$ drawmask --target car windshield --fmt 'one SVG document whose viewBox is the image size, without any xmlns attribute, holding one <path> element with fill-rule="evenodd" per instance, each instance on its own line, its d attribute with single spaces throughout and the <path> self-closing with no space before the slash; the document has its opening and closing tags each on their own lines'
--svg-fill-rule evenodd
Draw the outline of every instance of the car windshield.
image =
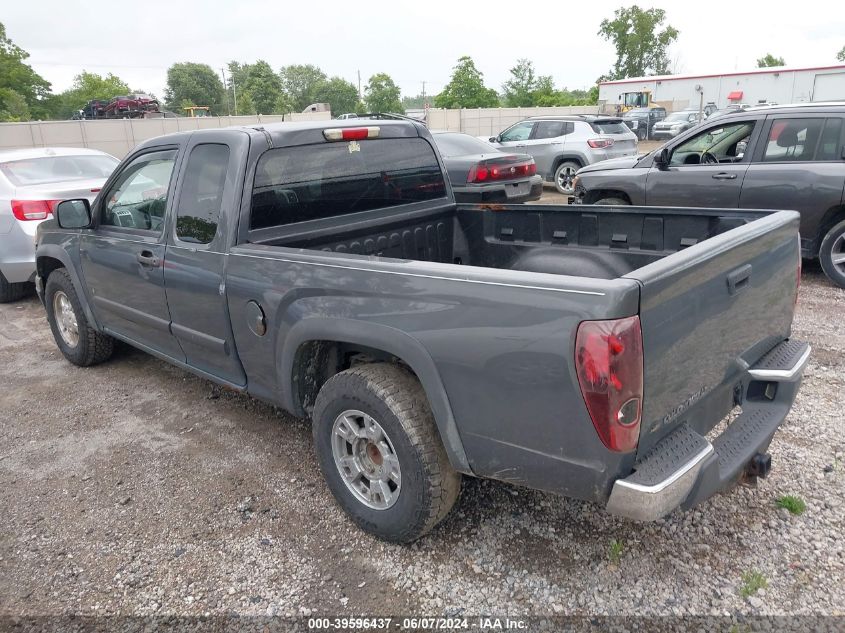
<svg viewBox="0 0 845 633">
<path fill-rule="evenodd" d="M 434 137 L 435 142 L 442 156 L 447 157 L 479 154 L 498 153 L 498 150 L 488 143 L 474 137 L 465 134 L 451 133 L 445 134 L 435 134 Z"/>
<path fill-rule="evenodd" d="M 68 155 L 66 156 L 42 157 L 4 162 L 0 163 L 0 172 L 15 186 L 39 185 L 74 180 L 97 179 L 105 179 L 110 175 L 119 162 L 109 155 Z"/>
<path fill-rule="evenodd" d="M 695 114 L 692 112 L 685 112 L 681 111 L 670 114 L 664 119 L 664 122 L 684 122 L 688 121 L 691 114 Z"/>
<path fill-rule="evenodd" d="M 626 118 L 640 117 L 648 115 L 648 109 L 644 108 L 638 108 L 630 110 L 622 116 Z"/>
</svg>

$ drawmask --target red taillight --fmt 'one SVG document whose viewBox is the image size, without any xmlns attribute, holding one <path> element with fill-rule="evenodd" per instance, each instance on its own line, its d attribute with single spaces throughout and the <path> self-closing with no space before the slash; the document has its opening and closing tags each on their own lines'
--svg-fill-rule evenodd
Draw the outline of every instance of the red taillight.
<svg viewBox="0 0 845 633">
<path fill-rule="evenodd" d="M 56 207 L 61 200 L 11 200 L 11 206 L 14 217 L 21 221 L 43 220 L 53 213 Z"/>
<path fill-rule="evenodd" d="M 533 159 L 525 162 L 512 164 L 482 163 L 471 167 L 467 177 L 467 183 L 476 183 L 485 182 L 489 180 L 502 180 L 532 176 L 536 174 L 536 165 Z"/>
<path fill-rule="evenodd" d="M 609 138 L 599 138 L 595 139 L 590 139 L 587 141 L 588 145 L 592 148 L 601 149 L 610 147 L 614 144 L 614 140 Z"/>
<path fill-rule="evenodd" d="M 640 429 L 643 393 L 643 358 L 641 324 L 638 315 L 627 318 L 603 321 L 585 321 L 580 324 L 576 335 L 575 363 L 581 392 L 593 424 L 602 442 L 608 449 L 618 452 L 629 452 L 637 447 Z"/>
<path fill-rule="evenodd" d="M 380 131 L 380 127 L 367 127 L 363 128 L 334 128 L 326 129 L 322 132 L 327 141 L 335 141 L 344 140 L 348 141 L 357 140 L 364 140 L 370 138 L 378 138 Z"/>
</svg>

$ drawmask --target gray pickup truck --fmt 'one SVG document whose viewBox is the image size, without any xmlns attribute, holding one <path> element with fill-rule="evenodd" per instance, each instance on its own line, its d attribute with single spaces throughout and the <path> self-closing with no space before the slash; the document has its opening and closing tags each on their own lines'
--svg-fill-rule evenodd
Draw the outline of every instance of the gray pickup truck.
<svg viewBox="0 0 845 633">
<path fill-rule="evenodd" d="M 406 542 L 423 535 L 446 516 L 460 492 L 461 474 L 491 478 L 599 503 L 614 513 L 640 520 L 654 520 L 679 507 L 690 508 L 742 478 L 766 476 L 771 462 L 766 450 L 796 396 L 809 347 L 790 338 L 800 259 L 797 213 L 735 210 L 456 204 L 430 133 L 414 122 L 353 120 L 185 132 L 146 141 L 122 161 L 95 201 L 64 200 L 37 235 L 37 284 L 57 345 L 69 361 L 83 367 L 108 360 L 116 338 L 226 387 L 253 395 L 313 421 L 315 451 L 324 476 L 339 504 L 361 528 L 389 541 Z M 732 413 L 733 422 L 716 437 L 714 427 Z"/>
</svg>

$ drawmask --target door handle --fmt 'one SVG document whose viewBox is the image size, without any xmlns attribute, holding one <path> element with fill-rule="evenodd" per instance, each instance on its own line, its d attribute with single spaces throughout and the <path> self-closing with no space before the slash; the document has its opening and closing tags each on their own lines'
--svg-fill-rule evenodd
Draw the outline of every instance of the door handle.
<svg viewBox="0 0 845 633">
<path fill-rule="evenodd" d="M 737 174 L 721 173 L 713 174 L 712 177 L 713 179 L 722 180 L 732 180 L 737 178 Z"/>
<path fill-rule="evenodd" d="M 140 252 L 137 256 L 137 260 L 142 266 L 157 267 L 160 265 L 160 260 L 151 251 L 145 250 Z"/>
</svg>

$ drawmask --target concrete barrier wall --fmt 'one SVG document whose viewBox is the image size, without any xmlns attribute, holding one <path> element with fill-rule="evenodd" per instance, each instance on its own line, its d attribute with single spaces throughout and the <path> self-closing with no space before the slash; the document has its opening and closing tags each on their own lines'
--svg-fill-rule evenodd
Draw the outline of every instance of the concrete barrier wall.
<svg viewBox="0 0 845 633">
<path fill-rule="evenodd" d="M 216 117 L 94 120 L 78 121 L 54 121 L 19 123 L 0 123 L 0 150 L 36 147 L 82 147 L 100 150 L 121 158 L 142 141 L 165 134 L 174 132 L 243 125 L 267 124 L 286 121 L 329 120 L 332 116 L 327 112 L 312 112 L 283 115 L 232 116 Z"/>
<path fill-rule="evenodd" d="M 19 123 L 0 123 L 0 150 L 7 149 L 54 146 L 63 147 L 83 147 L 101 150 L 121 158 L 142 141 L 168 133 L 200 129 L 273 123 L 286 121 L 331 120 L 330 112 L 309 112 L 283 115 L 230 116 L 216 117 L 96 120 L 76 121 L 54 121 Z M 599 106 L 570 106 L 562 107 L 493 108 L 479 109 L 430 109 L 428 114 L 429 129 L 465 132 L 474 136 L 494 136 L 511 125 L 531 116 L 583 114 L 599 114 Z"/>
<path fill-rule="evenodd" d="M 431 130 L 455 131 L 462 132 L 475 136 L 494 136 L 508 127 L 528 117 L 539 116 L 583 114 L 599 114 L 599 106 L 567 106 L 561 107 L 490 108 L 472 109 L 430 109 L 428 113 L 428 125 Z"/>
</svg>

